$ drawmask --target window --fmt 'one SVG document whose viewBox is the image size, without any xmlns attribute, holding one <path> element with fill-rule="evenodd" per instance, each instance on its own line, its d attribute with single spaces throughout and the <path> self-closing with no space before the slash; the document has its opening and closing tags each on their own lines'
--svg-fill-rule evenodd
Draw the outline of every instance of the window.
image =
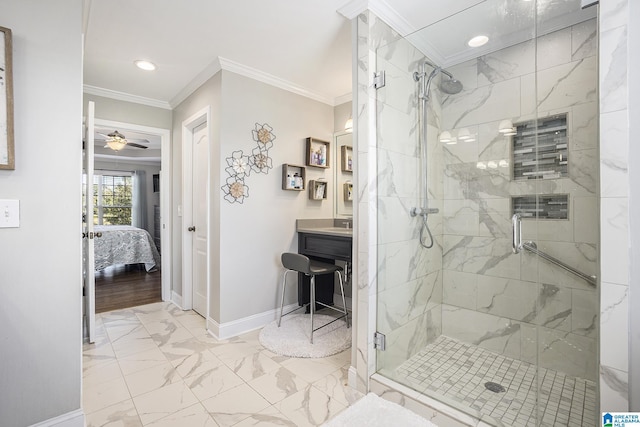
<svg viewBox="0 0 640 427">
<path fill-rule="evenodd" d="M 132 173 L 128 172 L 104 171 L 95 171 L 93 183 L 94 211 L 93 216 L 95 225 L 132 225 Z"/>
</svg>

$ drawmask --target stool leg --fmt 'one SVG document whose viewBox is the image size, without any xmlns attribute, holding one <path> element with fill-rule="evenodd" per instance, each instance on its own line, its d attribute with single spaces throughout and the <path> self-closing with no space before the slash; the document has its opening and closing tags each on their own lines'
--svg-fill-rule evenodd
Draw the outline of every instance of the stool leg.
<svg viewBox="0 0 640 427">
<path fill-rule="evenodd" d="M 280 327 L 283 310 L 284 301 L 285 297 L 285 293 L 286 277 L 287 273 L 291 270 L 285 270 L 283 275 L 282 292 L 281 305 L 280 310 L 280 314 L 278 320 L 278 327 Z"/>
<path fill-rule="evenodd" d="M 346 305 L 346 302 L 342 277 L 340 271 L 337 271 L 339 279 L 340 286 L 343 304 L 344 312 L 345 316 L 345 320 L 347 327 L 349 329 L 348 312 Z"/>
<path fill-rule="evenodd" d="M 310 303 L 311 325 L 311 334 L 310 343 L 313 344 L 313 329 L 314 331 L 313 319 L 315 307 L 315 275 L 312 275 L 310 281 Z"/>
</svg>

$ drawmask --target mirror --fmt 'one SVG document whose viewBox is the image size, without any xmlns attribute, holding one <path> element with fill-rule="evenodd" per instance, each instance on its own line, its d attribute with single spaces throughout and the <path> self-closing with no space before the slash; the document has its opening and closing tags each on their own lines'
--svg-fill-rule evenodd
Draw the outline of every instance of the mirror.
<svg viewBox="0 0 640 427">
<path fill-rule="evenodd" d="M 338 218 L 353 217 L 353 200 L 356 196 L 353 192 L 353 149 L 352 138 L 353 134 L 342 131 L 334 134 L 333 162 L 334 180 L 334 217 Z"/>
</svg>

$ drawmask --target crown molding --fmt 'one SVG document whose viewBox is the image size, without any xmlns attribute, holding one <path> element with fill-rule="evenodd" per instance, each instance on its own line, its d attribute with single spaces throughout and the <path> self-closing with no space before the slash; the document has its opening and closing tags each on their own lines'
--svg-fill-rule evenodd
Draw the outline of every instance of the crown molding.
<svg viewBox="0 0 640 427">
<path fill-rule="evenodd" d="M 207 81 L 220 71 L 222 70 L 220 58 L 217 58 L 206 67 L 180 91 L 178 93 L 175 97 L 170 100 L 169 104 L 172 109 L 176 107 L 186 99 Z"/>
<path fill-rule="evenodd" d="M 352 98 L 352 93 L 348 93 L 334 99 L 334 106 L 336 106 L 352 101 L 353 97 Z"/>
<path fill-rule="evenodd" d="M 170 104 L 164 101 L 153 99 L 112 90 L 89 85 L 84 84 L 83 87 L 83 92 L 88 94 L 129 102 L 141 104 L 153 107 L 171 110 Z"/>
<path fill-rule="evenodd" d="M 229 71 L 279 88 L 329 105 L 334 106 L 334 100 L 322 94 L 307 89 L 294 83 L 278 77 L 228 59 L 220 57 L 218 59 L 223 70 Z"/>
<path fill-rule="evenodd" d="M 379 18 L 385 22 L 394 30 L 404 37 L 418 30 L 404 18 L 391 6 L 385 0 L 369 0 L 369 9 Z"/>
<path fill-rule="evenodd" d="M 410 34 L 417 30 L 391 6 L 384 0 L 351 0 L 336 11 L 349 19 L 353 19 L 367 10 L 372 11 L 376 16 L 384 21 L 393 29 L 403 36 Z"/>
<path fill-rule="evenodd" d="M 338 9 L 336 11 L 345 17 L 350 20 L 356 18 L 360 14 L 369 9 L 369 0 L 352 0 L 347 3 Z"/>
</svg>

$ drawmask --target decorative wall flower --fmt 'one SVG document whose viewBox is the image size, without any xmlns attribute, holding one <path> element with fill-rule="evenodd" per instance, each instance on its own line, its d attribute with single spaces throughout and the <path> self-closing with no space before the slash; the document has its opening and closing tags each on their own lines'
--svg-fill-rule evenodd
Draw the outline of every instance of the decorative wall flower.
<svg viewBox="0 0 640 427">
<path fill-rule="evenodd" d="M 242 178 L 249 175 L 251 171 L 250 157 L 243 154 L 241 150 L 233 152 L 231 157 L 225 158 L 228 166 L 225 170 L 231 176 L 236 176 Z"/>
<path fill-rule="evenodd" d="M 224 199 L 231 203 L 243 203 L 244 199 L 249 196 L 249 187 L 245 184 L 244 179 L 240 178 L 236 176 L 232 176 L 227 178 L 225 186 L 220 187 L 225 194 Z"/>
<path fill-rule="evenodd" d="M 267 123 L 263 124 L 256 123 L 255 128 L 252 132 L 253 138 L 263 150 L 267 150 L 273 147 L 273 141 L 277 137 L 272 133 L 273 129 Z"/>
<path fill-rule="evenodd" d="M 273 129 L 267 124 L 262 124 L 256 123 L 252 133 L 253 138 L 257 143 L 257 147 L 254 148 L 251 155 L 244 155 L 243 150 L 233 151 L 231 157 L 225 158 L 228 166 L 224 169 L 229 175 L 224 186 L 220 187 L 224 194 L 224 199 L 230 203 L 243 203 L 244 199 L 249 196 L 249 188 L 245 183 L 245 177 L 249 176 L 252 170 L 258 173 L 268 174 L 269 169 L 273 169 L 272 160 L 269 156 L 269 149 L 273 147 L 273 140 L 277 137 L 272 133 Z"/>
<path fill-rule="evenodd" d="M 253 155 L 249 157 L 249 162 L 252 170 L 257 173 L 261 173 L 268 174 L 269 169 L 272 169 L 272 159 L 268 155 L 268 151 L 263 151 L 258 147 L 252 150 Z"/>
</svg>

